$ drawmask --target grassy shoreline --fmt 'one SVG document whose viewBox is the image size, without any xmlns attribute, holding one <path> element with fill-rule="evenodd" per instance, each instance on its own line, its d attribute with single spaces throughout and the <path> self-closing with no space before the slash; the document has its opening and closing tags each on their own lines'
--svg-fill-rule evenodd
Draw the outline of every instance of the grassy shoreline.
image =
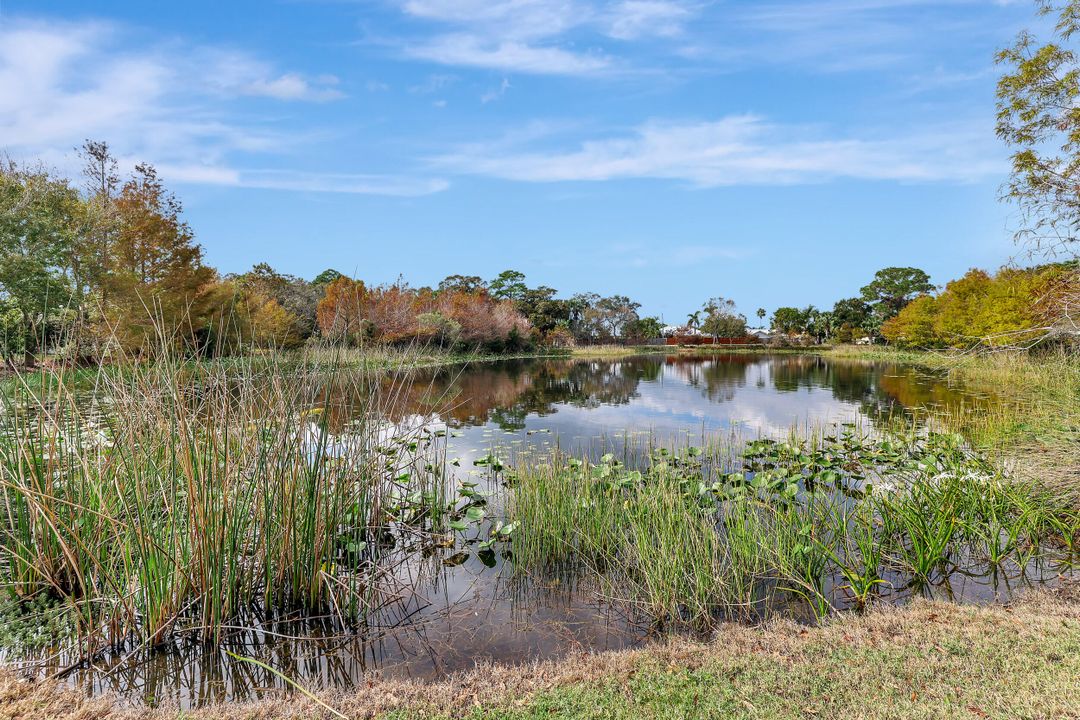
<svg viewBox="0 0 1080 720">
<path fill-rule="evenodd" d="M 1011 607 L 982 608 L 919 601 L 906 608 L 873 608 L 866 616 L 842 615 L 812 629 L 777 620 L 763 627 L 722 626 L 712 642 L 703 644 L 671 639 L 635 652 L 587 654 L 545 664 L 488 667 L 432 685 L 375 680 L 361 691 L 330 693 L 325 699 L 351 717 L 470 717 L 477 718 L 590 717 L 807 717 L 819 713 L 863 717 L 1080 717 L 1080 698 L 1069 692 L 1080 672 L 1080 590 L 1073 586 L 1063 591 L 1042 590 Z M 668 354 L 811 354 L 843 359 L 916 364 L 1001 398 L 993 413 L 939 418 L 948 428 L 961 432 L 1023 479 L 1035 480 L 1080 499 L 1080 363 L 1074 355 L 960 357 L 869 348 L 679 348 L 650 345 L 648 352 Z M 224 704 L 194 713 L 120 709 L 115 698 L 89 698 L 48 682 L 26 683 L 0 668 L 0 718 L 265 718 L 318 716 L 317 706 L 303 699 Z M 316 362 L 347 368 L 429 367 L 518 357 L 613 358 L 641 354 L 642 348 L 600 347 L 543 355 L 500 356 L 348 351 L 322 356 Z M 93 518 L 109 518 L 89 547 L 148 547 L 148 562 L 197 544 L 184 536 L 186 525 L 178 520 L 159 536 L 112 543 L 131 507 L 143 506 L 124 495 L 119 507 L 96 508 Z M 271 575 L 292 578 L 305 598 L 316 585 L 331 540 L 316 533 L 301 547 L 313 551 L 283 566 L 284 546 L 269 523 L 267 549 L 255 555 Z M 176 587 L 130 611 L 132 618 L 156 617 L 164 633 L 189 589 L 178 579 Z M 167 424 L 147 438 L 139 428 L 155 426 L 148 420 L 132 425 L 130 448 L 159 448 L 166 458 L 176 432 Z M 318 394 L 315 382 L 305 395 L 292 379 L 278 390 L 283 417 L 309 407 Z M 216 482 L 187 484 L 212 490 L 242 472 L 222 472 L 218 454 L 195 467 Z M 288 527 L 322 528 L 338 524 L 317 519 L 349 504 L 334 497 L 313 505 L 315 521 L 286 523 Z M 32 490 L 51 475 L 51 467 L 34 469 L 12 459 L 10 466 L 28 475 L 20 481 Z M 198 558 L 231 557 L 228 552 L 191 554 L 199 577 L 214 578 L 216 570 Z M 160 475 L 160 458 L 155 456 L 130 467 L 138 478 Z M 265 593 L 263 586 L 244 575 L 229 596 Z M 194 436 L 186 440 L 184 457 L 201 458 L 208 447 Z M 108 556 L 93 556 L 75 568 L 111 567 Z M 75 502 L 46 507 L 48 517 L 62 517 Z M 129 415 L 136 420 L 149 412 L 133 396 Z M 36 506 L 53 500 L 51 492 L 27 492 Z M 251 384 L 250 403 L 266 403 L 261 386 Z M 240 448 L 258 446 L 256 435 L 239 435 Z M 153 500 L 152 484 L 120 482 L 117 487 L 144 488 Z M 25 558 L 27 572 L 53 564 Z M 225 534 L 240 543 L 245 534 L 241 528 Z M 221 403 L 234 401 L 222 382 Z M 151 389 L 173 385 L 150 377 Z M 45 584 L 61 585 L 69 575 L 59 575 Z M 299 355 L 284 363 L 311 361 L 311 356 Z M 86 465 L 116 470 L 116 465 L 96 462 Z M 215 496 L 207 495 L 206 508 L 217 508 Z M 208 608 L 207 616 L 226 616 L 218 608 Z M 283 457 L 300 452 L 286 443 Z M 172 416 L 151 412 L 159 424 Z M 237 518 L 262 517 L 260 512 L 237 514 Z M 209 587 L 197 597 L 217 597 Z M 293 487 L 299 480 L 288 475 L 286 485 Z M 95 490 L 96 477 L 83 484 Z M 143 365 L 136 376 L 154 369 Z M 29 540 L 18 547 L 39 547 Z M 177 427 L 191 424 L 185 415 Z"/>
<path fill-rule="evenodd" d="M 975 392 L 994 396 L 997 400 L 988 411 L 975 414 L 938 415 L 938 420 L 951 429 L 964 435 L 980 450 L 995 458 L 1010 472 L 1061 493 L 1075 503 L 1080 503 L 1080 356 L 1060 352 L 1038 355 L 1007 353 L 984 355 L 953 355 L 937 352 L 915 352 L 875 349 L 839 348 L 830 352 L 830 357 L 906 363 L 946 374 Z"/>
<path fill-rule="evenodd" d="M 1080 590 L 1074 585 L 1052 590 L 1032 591 L 1009 606 L 976 607 L 921 600 L 902 608 L 884 608 L 811 628 L 780 620 L 761 627 L 725 625 L 705 644 L 674 639 L 637 650 L 597 654 L 583 653 L 563 660 L 515 666 L 486 666 L 436 682 L 375 679 L 364 686 L 319 697 L 348 718 L 471 718 L 475 720 L 549 718 L 750 718 L 778 720 L 824 716 L 868 718 L 1080 718 L 1080 697 L 1074 692 L 1080 672 Z M 75 720 L 127 720 L 131 718 L 209 720 L 256 720 L 331 717 L 330 713 L 303 696 L 221 705 L 184 713 L 168 708 L 149 710 L 120 707 L 111 697 L 91 697 L 46 681 L 24 682 L 9 671 L 0 674 L 0 718 Z"/>
</svg>

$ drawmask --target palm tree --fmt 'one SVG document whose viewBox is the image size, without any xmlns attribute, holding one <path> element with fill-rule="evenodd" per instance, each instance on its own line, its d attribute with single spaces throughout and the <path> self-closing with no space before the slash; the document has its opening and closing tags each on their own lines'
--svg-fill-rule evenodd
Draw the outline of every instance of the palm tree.
<svg viewBox="0 0 1080 720">
<path fill-rule="evenodd" d="M 688 315 L 687 327 L 692 329 L 698 327 L 701 321 L 701 311 L 696 311 Z"/>
<path fill-rule="evenodd" d="M 756 314 L 759 320 L 764 320 L 768 312 L 763 308 L 757 308 Z"/>
</svg>

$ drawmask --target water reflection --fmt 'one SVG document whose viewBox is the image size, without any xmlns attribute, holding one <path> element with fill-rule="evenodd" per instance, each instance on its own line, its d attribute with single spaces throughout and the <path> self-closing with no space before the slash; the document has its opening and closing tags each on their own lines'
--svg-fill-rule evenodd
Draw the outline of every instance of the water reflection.
<svg viewBox="0 0 1080 720">
<path fill-rule="evenodd" d="M 364 406 L 346 392 L 394 393 L 380 442 L 418 431 L 446 435 L 444 452 L 458 478 L 482 481 L 485 473 L 472 462 L 494 451 L 527 463 L 531 452 L 545 452 L 556 444 L 573 451 L 604 446 L 624 431 L 647 435 L 660 442 L 690 435 L 785 435 L 793 426 L 861 420 L 868 423 L 920 406 L 954 410 L 994 399 L 972 397 L 940 375 L 907 366 L 844 361 L 812 356 L 739 354 L 696 356 L 677 354 L 598 360 L 569 359 L 517 360 L 410 372 L 408 378 L 373 379 L 381 388 L 327 380 L 325 416 L 303 431 L 328 451 L 350 439 L 351 409 Z M 231 632 L 223 648 L 211 650 L 199 644 L 176 643 L 136 662 L 122 655 L 73 674 L 72 681 L 90 691 L 115 690 L 151 703 L 173 701 L 189 706 L 231 698 L 248 698 L 286 691 L 281 678 L 256 666 L 231 659 L 226 650 L 254 657 L 311 688 L 352 687 L 374 671 L 390 675 L 431 677 L 467 668 L 484 659 L 514 662 L 552 657 L 580 649 L 610 649 L 636 645 L 653 634 L 654 628 L 593 582 L 593 575 L 559 567 L 539 578 L 513 572 L 512 557 L 504 551 L 483 557 L 473 551 L 485 529 L 477 529 L 461 547 L 412 553 L 394 571 L 401 585 L 414 591 L 370 618 L 366 625 L 346 632 L 329 618 L 261 617 Z M 1020 571 L 1009 577 L 954 578 L 952 586 L 930 590 L 978 601 L 992 599 L 1007 586 L 1029 582 Z"/>
<path fill-rule="evenodd" d="M 714 432 L 736 426 L 766 435 L 784 431 L 807 421 L 850 421 L 858 417 L 871 421 L 915 407 L 959 408 L 979 401 L 950 382 L 946 375 L 895 364 L 835 360 L 816 356 L 731 354 L 703 356 L 682 355 L 633 357 L 614 360 L 550 359 L 509 361 L 415 372 L 403 410 L 412 413 L 439 413 L 452 426 L 515 432 L 544 426 L 565 439 L 590 438 L 604 431 L 643 430 L 674 434 L 687 428 Z"/>
</svg>

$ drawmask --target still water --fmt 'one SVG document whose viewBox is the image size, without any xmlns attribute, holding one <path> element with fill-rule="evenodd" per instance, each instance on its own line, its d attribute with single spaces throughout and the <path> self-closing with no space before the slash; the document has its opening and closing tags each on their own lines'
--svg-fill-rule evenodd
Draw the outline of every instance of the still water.
<svg viewBox="0 0 1080 720">
<path fill-rule="evenodd" d="M 923 409 L 962 412 L 994 399 L 951 384 L 944 376 L 908 366 L 845 361 L 800 355 L 656 355 L 614 359 L 513 360 L 423 371 L 412 376 L 393 423 L 446 431 L 445 454 L 458 478 L 484 482 L 485 472 L 473 462 L 494 452 L 512 462 L 525 463 L 556 446 L 571 453 L 601 453 L 635 436 L 660 444 L 699 443 L 717 438 L 783 437 L 793 429 L 852 422 L 871 428 L 883 418 Z M 229 658 L 229 651 L 258 659 L 310 688 L 351 687 L 374 675 L 429 678 L 472 667 L 482 661 L 519 662 L 560 656 L 569 652 L 633 647 L 659 635 L 659 630 L 590 583 L 589 574 L 568 571 L 536 577 L 514 572 L 512 554 L 480 555 L 465 545 L 411 556 L 398 570 L 414 588 L 359 631 L 345 631 L 326 618 L 261 618 L 252 629 L 235 629 L 219 650 L 181 642 L 148 655 L 109 657 L 71 675 L 70 681 L 92 693 L 110 689 L 142 703 L 178 702 L 184 706 L 284 692 L 280 678 L 258 667 Z M 967 601 L 988 601 L 1036 577 L 958 578 L 947 592 Z M 348 418 L 330 418 L 329 427 L 345 436 Z"/>
</svg>

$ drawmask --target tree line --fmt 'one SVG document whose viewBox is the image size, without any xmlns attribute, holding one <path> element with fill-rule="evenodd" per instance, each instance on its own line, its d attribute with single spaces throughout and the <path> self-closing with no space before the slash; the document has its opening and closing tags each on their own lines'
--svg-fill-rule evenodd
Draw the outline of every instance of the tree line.
<svg viewBox="0 0 1080 720">
<path fill-rule="evenodd" d="M 878 271 L 872 281 L 861 289 L 859 296 L 839 300 L 830 311 L 813 308 L 780 307 L 771 315 L 771 330 L 781 338 L 802 339 L 813 342 L 883 342 L 905 348 L 1031 347 L 1049 339 L 1076 335 L 1075 306 L 1080 295 L 1080 263 L 1074 260 L 1025 268 L 1003 267 L 994 274 L 972 268 L 962 278 L 948 282 L 943 288 L 936 288 L 923 270 L 907 267 L 891 267 Z"/>
<path fill-rule="evenodd" d="M 828 341 L 849 342 L 865 339 L 871 342 L 881 337 L 881 327 L 893 318 L 916 297 L 931 292 L 934 288 L 927 273 L 921 269 L 910 267 L 889 267 L 878 271 L 870 282 L 861 288 L 858 296 L 841 299 L 835 303 L 831 310 L 821 310 L 809 305 L 804 308 L 780 307 L 773 312 L 771 319 L 771 330 L 781 336 L 806 338 L 819 343 Z M 757 315 L 763 319 L 767 313 L 762 308 Z"/>
<path fill-rule="evenodd" d="M 373 287 L 330 268 L 310 281 L 279 272 L 264 262 L 243 273 L 222 275 L 207 264 L 175 194 L 169 191 L 153 166 L 141 163 L 123 178 L 108 144 L 89 140 L 78 151 L 84 165 L 80 184 L 39 165 L 20 165 L 8 159 L 0 168 L 0 352 L 7 364 L 34 364 L 39 355 L 50 353 L 89 363 L 118 355 L 141 355 L 168 344 L 198 353 L 226 353 L 265 347 L 294 347 L 313 340 L 353 343 L 433 343 L 444 347 L 514 351 L 542 344 L 552 346 L 659 337 L 660 319 L 640 315 L 641 305 L 626 296 L 582 293 L 564 299 L 548 286 L 531 287 L 521 271 L 508 270 L 487 281 L 477 276 L 451 275 L 434 287 L 412 287 L 403 281 Z"/>
<path fill-rule="evenodd" d="M 530 285 L 522 272 L 509 269 L 488 280 L 472 275 L 450 275 L 433 287 L 413 287 L 404 281 L 372 286 L 330 268 L 309 281 L 258 263 L 248 272 L 222 275 L 205 263 L 202 249 L 182 215 L 182 205 L 150 164 L 139 164 L 124 178 L 106 143 L 88 141 L 79 151 L 84 163 L 81 186 L 44 168 L 7 162 L 0 166 L 0 350 L 6 364 L 32 364 L 45 352 L 88 363 L 120 355 L 142 355 L 166 345 L 201 354 L 242 352 L 252 348 L 293 348 L 309 342 L 404 344 L 420 342 L 446 348 L 515 352 L 537 347 L 612 342 L 636 343 L 668 335 L 709 335 L 716 338 L 746 338 L 747 320 L 731 299 L 713 296 L 679 326 L 665 325 L 659 317 L 642 315 L 641 304 L 624 295 L 603 296 L 588 292 L 561 299 L 554 287 Z M 769 322 L 774 338 L 814 342 L 884 341 L 907 347 L 947 347 L 982 342 L 1026 342 L 1060 322 L 1061 310 L 1079 296 L 1075 261 L 1022 270 L 1004 269 L 993 275 L 974 269 L 936 294 L 927 272 L 913 267 L 885 267 L 855 296 L 838 300 L 831 309 L 778 307 Z M 759 307 L 756 318 L 764 322 L 768 311 Z"/>
</svg>

